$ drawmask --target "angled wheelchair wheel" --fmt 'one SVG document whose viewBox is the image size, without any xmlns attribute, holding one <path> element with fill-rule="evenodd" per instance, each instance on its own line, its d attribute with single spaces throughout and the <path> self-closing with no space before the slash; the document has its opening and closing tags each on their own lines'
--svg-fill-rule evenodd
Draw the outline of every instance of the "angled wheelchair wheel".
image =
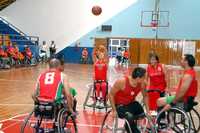
<svg viewBox="0 0 200 133">
<path fill-rule="evenodd" d="M 104 118 L 103 117 L 103 121 L 100 128 L 100 133 L 112 133 L 114 122 L 114 118 L 108 114 L 112 114 L 111 113 L 112 110 L 109 110 L 106 114 Z"/>
<path fill-rule="evenodd" d="M 30 64 L 33 66 L 38 64 L 36 63 L 38 63 L 36 58 L 34 56 L 30 61 Z"/>
<path fill-rule="evenodd" d="M 191 132 L 196 133 L 198 133 L 200 130 L 200 116 L 198 112 L 193 108 L 188 112 L 189 117 L 190 115 L 191 123 Z"/>
<path fill-rule="evenodd" d="M 42 118 L 39 118 L 33 119 L 34 115 L 34 109 L 25 119 L 22 125 L 21 124 L 20 133 L 38 133 L 40 131 L 40 127 L 42 120 Z"/>
<path fill-rule="evenodd" d="M 183 111 L 183 110 L 176 107 L 174 107 L 165 112 L 160 112 L 157 117 L 156 119 L 157 127 L 158 131 L 162 131 L 164 129 L 170 132 L 181 133 L 190 133 L 191 129 L 191 122 L 190 118 L 187 113 Z M 164 119 L 163 117 L 164 115 Z"/>
<path fill-rule="evenodd" d="M 63 109 L 60 110 L 58 114 L 58 121 L 57 119 L 58 125 L 58 133 L 73 133 L 71 132 L 75 133 L 78 133 L 78 130 L 76 122 L 74 117 L 72 116 L 71 115 L 67 110 L 63 108 Z M 70 121 L 73 120 L 72 121 L 72 125 Z M 70 119 L 71 117 L 71 120 Z"/>
<path fill-rule="evenodd" d="M 85 110 L 86 106 L 87 106 L 89 105 L 89 101 L 91 96 L 93 92 L 93 86 L 94 85 L 91 84 L 87 85 L 87 88 L 89 88 L 86 98 L 83 105 L 83 109 Z M 92 105 L 91 103 L 91 107 L 94 107 Z"/>
<path fill-rule="evenodd" d="M 144 115 L 136 120 L 137 126 L 140 132 L 141 133 L 156 133 L 156 130 L 152 120 L 151 117 L 147 116 L 149 115 L 144 114 Z"/>
<path fill-rule="evenodd" d="M 120 132 L 121 133 L 125 133 L 126 131 L 124 127 L 125 123 L 127 123 L 127 121 L 120 119 L 119 119 L 116 117 L 111 116 L 111 114 L 112 110 L 109 110 L 106 114 L 104 118 L 103 117 L 103 121 L 100 128 L 99 133 L 116 133 Z M 130 125 L 129 128 L 129 130 L 131 133 L 130 129 Z"/>
</svg>

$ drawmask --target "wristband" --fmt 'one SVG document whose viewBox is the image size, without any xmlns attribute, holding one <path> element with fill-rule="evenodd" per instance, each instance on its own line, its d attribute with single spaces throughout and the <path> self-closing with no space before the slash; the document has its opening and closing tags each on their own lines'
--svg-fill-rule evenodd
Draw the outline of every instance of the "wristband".
<svg viewBox="0 0 200 133">
<path fill-rule="evenodd" d="M 175 103 L 171 102 L 170 105 L 171 106 L 175 106 Z"/>
</svg>

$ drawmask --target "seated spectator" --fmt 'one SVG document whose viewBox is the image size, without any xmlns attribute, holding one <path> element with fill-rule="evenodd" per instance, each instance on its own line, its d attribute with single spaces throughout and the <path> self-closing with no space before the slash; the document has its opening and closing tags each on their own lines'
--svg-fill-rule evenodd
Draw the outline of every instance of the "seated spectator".
<svg viewBox="0 0 200 133">
<path fill-rule="evenodd" d="M 6 49 L 7 49 L 7 52 L 9 57 L 15 59 L 13 60 L 17 60 L 18 57 L 17 57 L 15 48 L 11 45 L 8 45 Z"/>
<path fill-rule="evenodd" d="M 2 46 L 0 46 L 0 56 L 1 58 L 6 57 L 8 57 L 8 55 L 6 51 L 5 52 Z"/>
<path fill-rule="evenodd" d="M 32 52 L 28 46 L 26 45 L 25 45 L 23 53 L 25 58 L 25 62 L 24 60 L 25 64 L 32 64 L 32 56 L 33 58 Z"/>
<path fill-rule="evenodd" d="M 24 55 L 19 51 L 19 49 L 15 43 L 14 45 L 15 59 L 15 61 L 19 62 L 17 63 L 22 63 L 24 59 Z"/>
<path fill-rule="evenodd" d="M 31 47 L 25 46 L 25 50 L 24 53 L 25 51 L 25 56 L 29 59 L 33 58 L 32 57 L 32 52 L 30 48 Z"/>
<path fill-rule="evenodd" d="M 9 60 L 7 52 L 5 51 L 4 50 L 2 46 L 0 46 L 0 68 L 10 68 L 10 65 L 8 65 Z"/>
</svg>

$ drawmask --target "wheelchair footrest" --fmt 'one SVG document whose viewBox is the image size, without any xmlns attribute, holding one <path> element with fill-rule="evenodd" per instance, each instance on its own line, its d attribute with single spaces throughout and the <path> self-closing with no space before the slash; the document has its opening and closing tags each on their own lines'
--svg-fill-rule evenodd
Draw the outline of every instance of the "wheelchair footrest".
<svg viewBox="0 0 200 133">
<path fill-rule="evenodd" d="M 94 103 L 92 104 L 86 104 L 85 106 L 99 109 L 111 108 L 111 105 L 105 104 L 107 105 L 99 105 Z"/>
<path fill-rule="evenodd" d="M 37 133 L 56 133 L 57 131 L 57 129 L 43 128 L 39 128 Z"/>
</svg>

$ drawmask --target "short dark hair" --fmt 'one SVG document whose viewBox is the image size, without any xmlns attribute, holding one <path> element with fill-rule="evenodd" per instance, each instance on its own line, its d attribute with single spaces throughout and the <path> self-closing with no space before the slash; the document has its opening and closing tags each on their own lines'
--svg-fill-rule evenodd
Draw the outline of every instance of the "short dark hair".
<svg viewBox="0 0 200 133">
<path fill-rule="evenodd" d="M 184 57 L 185 55 L 185 60 L 187 61 L 189 66 L 192 67 L 196 66 L 195 65 L 195 59 L 193 55 L 189 54 L 185 54 Z"/>
<path fill-rule="evenodd" d="M 61 64 L 59 60 L 55 58 L 51 58 L 53 59 L 50 59 L 49 63 L 49 67 L 52 68 L 58 68 Z"/>
<path fill-rule="evenodd" d="M 137 67 L 133 70 L 132 75 L 133 80 L 134 79 L 139 78 L 143 78 L 141 77 L 145 76 L 146 70 L 145 69 L 140 67 Z"/>
</svg>

